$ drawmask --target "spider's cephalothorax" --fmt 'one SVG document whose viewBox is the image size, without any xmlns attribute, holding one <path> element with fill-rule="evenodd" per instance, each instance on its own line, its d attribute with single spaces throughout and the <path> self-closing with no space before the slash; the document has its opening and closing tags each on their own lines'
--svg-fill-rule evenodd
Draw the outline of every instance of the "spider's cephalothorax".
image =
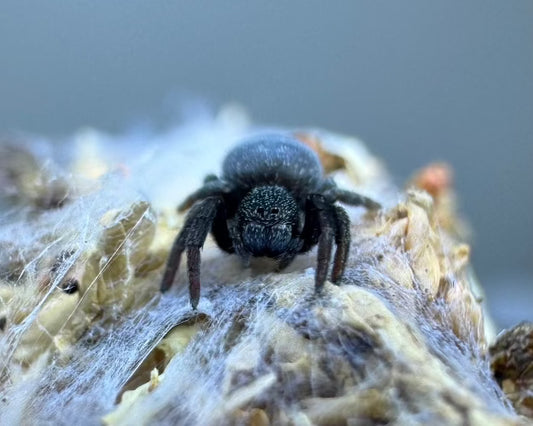
<svg viewBox="0 0 533 426">
<path fill-rule="evenodd" d="M 340 280 L 344 271 L 350 243 L 349 219 L 346 211 L 334 202 L 339 201 L 352 205 L 360 205 L 373 209 L 378 208 L 379 204 L 354 192 L 339 189 L 331 179 L 324 178 L 322 168 L 317 157 L 313 151 L 287 134 L 266 134 L 253 137 L 243 142 L 231 151 L 224 160 L 222 177 L 210 176 L 206 178 L 202 187 L 192 194 L 178 207 L 181 212 L 192 206 L 181 231 L 173 244 L 161 285 L 161 291 L 167 291 L 173 282 L 183 251 L 187 252 L 189 287 L 192 307 L 196 309 L 200 294 L 200 251 L 210 230 L 220 249 L 239 255 L 247 264 L 251 256 L 264 256 L 276 259 L 279 271 L 289 265 L 296 255 L 307 251 L 318 244 L 318 258 L 315 279 L 316 290 L 320 291 L 326 279 L 334 241 L 336 245 L 331 280 L 336 283 Z"/>
<path fill-rule="evenodd" d="M 301 240 L 295 240 L 293 236 L 298 235 L 301 230 L 299 225 L 302 221 L 299 217 L 299 207 L 296 201 L 285 188 L 278 186 L 261 186 L 253 189 L 243 198 L 237 211 L 233 238 L 235 251 L 245 258 L 249 255 L 256 256 L 266 256 L 274 258 L 281 256 L 291 249 L 292 245 L 297 244 L 301 245 Z"/>
</svg>

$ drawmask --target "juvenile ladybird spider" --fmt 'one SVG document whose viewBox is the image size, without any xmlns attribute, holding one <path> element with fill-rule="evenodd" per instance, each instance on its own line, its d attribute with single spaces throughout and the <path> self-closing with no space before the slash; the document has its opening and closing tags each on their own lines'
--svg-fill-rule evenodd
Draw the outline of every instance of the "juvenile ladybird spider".
<svg viewBox="0 0 533 426">
<path fill-rule="evenodd" d="M 334 240 L 336 245 L 331 278 L 331 282 L 338 283 L 342 277 L 348 256 L 351 237 L 349 216 L 342 207 L 335 205 L 336 200 L 351 205 L 377 209 L 381 205 L 354 192 L 339 189 L 332 179 L 324 178 L 323 171 L 317 156 L 313 151 L 289 135 L 283 134 L 262 134 L 244 141 L 229 152 L 223 163 L 221 178 L 211 175 L 205 178 L 203 186 L 188 196 L 177 210 L 184 211 L 192 207 L 187 216 L 183 228 L 176 238 L 172 247 L 161 284 L 161 291 L 165 293 L 171 286 L 179 265 L 182 253 L 186 251 L 191 306 L 196 309 L 200 295 L 200 251 L 210 230 L 221 250 L 239 255 L 247 266 L 251 257 L 265 256 L 276 260 L 278 272 L 288 266 L 298 254 L 306 252 L 318 244 L 317 264 L 315 278 L 315 290 L 320 293 L 327 276 Z"/>
</svg>

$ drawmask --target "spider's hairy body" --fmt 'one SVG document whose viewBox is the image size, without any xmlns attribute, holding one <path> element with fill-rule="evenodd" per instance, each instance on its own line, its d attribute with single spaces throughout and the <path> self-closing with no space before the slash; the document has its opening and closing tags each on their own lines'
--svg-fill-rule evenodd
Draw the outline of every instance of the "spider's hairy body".
<svg viewBox="0 0 533 426">
<path fill-rule="evenodd" d="M 323 174 L 322 167 L 315 153 L 304 145 L 284 135 L 276 134 L 247 141 L 239 145 L 229 152 L 224 161 L 222 168 L 223 172 L 222 179 L 226 180 L 237 187 L 250 189 L 257 186 L 272 185 L 279 185 L 297 193 L 303 190 L 317 190 Z"/>
<path fill-rule="evenodd" d="M 182 211 L 192 207 L 170 253 L 161 287 L 162 292 L 171 286 L 183 252 L 187 251 L 189 286 L 192 306 L 196 309 L 200 292 L 200 251 L 209 230 L 221 249 L 229 253 L 237 253 L 247 265 L 250 257 L 264 256 L 276 259 L 279 271 L 289 265 L 297 254 L 305 252 L 318 244 L 318 259 L 315 280 L 316 290 L 320 291 L 326 279 L 334 240 L 337 247 L 335 254 L 332 275 L 332 282 L 338 282 L 343 274 L 350 244 L 349 218 L 343 208 L 333 204 L 338 200 L 349 204 L 375 208 L 380 206 L 371 200 L 355 193 L 339 189 L 331 179 L 324 178 L 321 164 L 313 151 L 287 134 L 266 134 L 256 136 L 240 144 L 228 153 L 223 163 L 221 177 L 208 176 L 201 188 L 189 196 L 178 208 Z"/>
</svg>

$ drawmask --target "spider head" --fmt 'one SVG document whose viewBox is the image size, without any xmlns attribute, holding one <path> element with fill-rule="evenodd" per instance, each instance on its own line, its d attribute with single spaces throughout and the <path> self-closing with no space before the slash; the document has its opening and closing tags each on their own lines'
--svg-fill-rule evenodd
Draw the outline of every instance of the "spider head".
<svg viewBox="0 0 533 426">
<path fill-rule="evenodd" d="M 299 229 L 302 215 L 295 199 L 285 188 L 278 186 L 261 186 L 253 189 L 243 198 L 239 206 L 237 213 L 242 241 L 246 250 L 254 256 L 263 256 L 274 257 L 286 252 L 295 232 Z"/>
</svg>

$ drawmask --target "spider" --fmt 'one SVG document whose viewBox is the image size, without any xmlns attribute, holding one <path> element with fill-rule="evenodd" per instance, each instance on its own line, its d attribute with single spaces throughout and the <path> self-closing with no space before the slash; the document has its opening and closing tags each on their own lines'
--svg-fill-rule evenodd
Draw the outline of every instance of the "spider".
<svg viewBox="0 0 533 426">
<path fill-rule="evenodd" d="M 219 248 L 229 253 L 235 253 L 241 257 L 245 266 L 249 265 L 250 257 L 264 256 L 275 259 L 278 272 L 288 266 L 298 254 L 306 252 L 318 244 L 317 264 L 315 276 L 315 290 L 320 292 L 326 280 L 334 241 L 336 245 L 331 278 L 332 283 L 338 283 L 342 277 L 348 256 L 351 238 L 349 216 L 342 207 L 335 205 L 336 200 L 351 205 L 375 209 L 381 206 L 374 201 L 356 193 L 338 188 L 332 179 L 324 177 L 322 167 L 316 154 L 309 148 L 288 134 L 259 134 L 244 141 L 229 152 L 223 162 L 221 178 L 211 174 L 205 178 L 203 186 L 188 196 L 179 207 L 178 211 L 190 210 L 170 252 L 161 284 L 161 291 L 165 292 L 171 287 L 183 252 L 186 251 L 191 306 L 196 310 L 200 295 L 200 251 L 210 230 Z"/>
</svg>

